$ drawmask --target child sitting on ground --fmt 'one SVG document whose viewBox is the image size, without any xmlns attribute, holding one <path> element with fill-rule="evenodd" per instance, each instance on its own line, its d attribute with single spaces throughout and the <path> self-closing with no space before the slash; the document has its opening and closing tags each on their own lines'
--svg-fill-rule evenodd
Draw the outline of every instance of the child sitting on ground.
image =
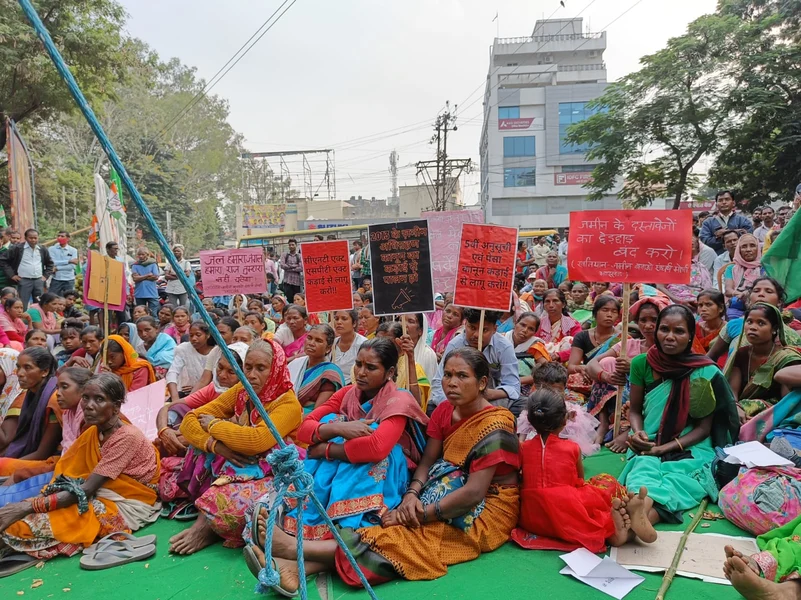
<svg viewBox="0 0 801 600">
<path fill-rule="evenodd" d="M 561 363 L 550 362 L 539 365 L 532 374 L 533 378 L 532 392 L 543 388 L 550 389 L 560 394 L 567 407 L 568 415 L 568 422 L 559 436 L 577 443 L 585 457 L 598 451 L 600 446 L 595 441 L 597 428 L 599 424 L 598 420 L 587 412 L 585 408 L 578 403 L 565 399 L 568 374 L 567 370 Z M 524 411 L 518 416 L 517 429 L 518 437 L 521 442 L 531 439 L 537 436 L 536 430 L 528 420 L 528 414 Z"/>
<path fill-rule="evenodd" d="M 639 497 L 631 498 L 613 476 L 604 474 L 585 481 L 580 448 L 571 441 L 560 438 L 559 434 L 568 422 L 568 411 L 561 393 L 545 387 L 534 392 L 527 400 L 527 418 L 539 435 L 520 446 L 522 480 L 521 489 L 521 508 L 518 526 L 512 533 L 512 540 L 524 548 L 541 549 L 572 550 L 583 547 L 594 553 L 606 551 L 606 545 L 619 546 L 629 541 L 632 521 L 636 516 L 639 523 L 645 507 L 642 493 Z"/>
</svg>

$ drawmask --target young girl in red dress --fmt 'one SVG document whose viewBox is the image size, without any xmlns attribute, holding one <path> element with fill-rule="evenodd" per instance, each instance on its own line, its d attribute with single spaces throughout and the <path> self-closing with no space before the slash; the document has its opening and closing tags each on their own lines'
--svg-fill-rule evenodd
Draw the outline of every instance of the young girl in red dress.
<svg viewBox="0 0 801 600">
<path fill-rule="evenodd" d="M 584 547 L 594 553 L 605 551 L 607 542 L 610 546 L 623 545 L 628 539 L 630 520 L 625 507 L 629 499 L 625 489 L 611 475 L 599 475 L 585 483 L 581 451 L 576 443 L 558 436 L 567 423 L 568 414 L 563 395 L 548 388 L 540 388 L 529 397 L 527 405 L 528 420 L 538 433 L 536 437 L 520 445 L 522 467 L 521 508 L 518 526 L 512 533 L 512 539 L 524 548 L 570 550 Z"/>
</svg>

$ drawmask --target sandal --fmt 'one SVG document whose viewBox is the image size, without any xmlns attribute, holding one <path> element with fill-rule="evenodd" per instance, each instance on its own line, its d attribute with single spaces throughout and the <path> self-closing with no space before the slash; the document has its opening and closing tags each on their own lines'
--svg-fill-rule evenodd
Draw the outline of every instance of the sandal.
<svg viewBox="0 0 801 600">
<path fill-rule="evenodd" d="M 123 565 L 149 558 L 156 553 L 156 546 L 152 545 L 136 548 L 132 547 L 129 542 L 119 542 L 119 544 L 105 549 L 99 549 L 89 555 L 82 556 L 80 562 L 80 567 L 87 570 L 100 570 Z"/>
<path fill-rule="evenodd" d="M 263 568 L 258 558 L 254 552 L 250 544 L 243 549 L 243 553 L 246 564 L 253 575 L 257 579 L 262 568 Z M 298 595 L 298 590 L 291 592 L 283 588 L 279 584 L 271 587 L 271 589 L 284 597 L 293 598 Z M 273 558 L 272 563 L 273 569 L 278 570 L 277 564 Z"/>
<path fill-rule="evenodd" d="M 38 559 L 23 553 L 19 553 L 13 554 L 0 559 L 0 578 L 16 574 L 22 571 L 34 566 L 40 562 L 40 559 Z"/>
<path fill-rule="evenodd" d="M 136 537 L 126 532 L 116 532 L 108 535 L 83 550 L 83 555 L 90 555 L 101 550 L 107 550 L 114 546 L 121 546 L 126 544 L 131 548 L 136 549 L 150 545 L 155 545 L 157 539 L 156 535 L 149 535 L 140 537 Z M 115 540 L 114 537 L 122 537 L 122 540 Z"/>
<path fill-rule="evenodd" d="M 188 521 L 195 520 L 198 516 L 199 512 L 192 502 L 186 501 L 176 504 L 167 518 L 179 521 Z"/>
</svg>

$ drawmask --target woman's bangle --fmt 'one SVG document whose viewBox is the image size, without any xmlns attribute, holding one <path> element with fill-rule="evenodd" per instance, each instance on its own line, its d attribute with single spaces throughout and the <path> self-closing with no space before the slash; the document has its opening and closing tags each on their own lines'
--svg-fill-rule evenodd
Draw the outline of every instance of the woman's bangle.
<svg viewBox="0 0 801 600">
<path fill-rule="evenodd" d="M 425 486 L 425 483 L 421 480 L 417 478 L 413 478 L 410 483 L 418 482 L 421 486 L 421 488 Z"/>
<path fill-rule="evenodd" d="M 50 512 L 56 510 L 58 502 L 57 494 L 54 493 L 47 496 L 48 504 L 47 509 L 48 507 L 48 512 Z"/>
<path fill-rule="evenodd" d="M 418 386 L 419 388 L 419 383 L 417 382 L 413 382 L 415 383 L 409 383 L 410 387 Z"/>
<path fill-rule="evenodd" d="M 404 495 L 411 494 L 415 495 L 418 498 L 420 498 L 420 492 L 417 490 L 410 488 L 408 488 L 404 493 Z"/>
<path fill-rule="evenodd" d="M 213 418 L 209 423 L 207 428 L 207 432 L 211 434 L 211 428 L 218 423 L 222 422 L 222 419 L 218 418 Z"/>
<path fill-rule="evenodd" d="M 684 448 L 680 441 L 678 437 L 674 439 L 674 440 L 679 447 L 680 451 L 684 451 Z"/>
<path fill-rule="evenodd" d="M 446 520 L 443 517 L 440 506 L 440 500 L 435 501 L 435 513 L 438 520 L 442 521 Z"/>
<path fill-rule="evenodd" d="M 216 455 L 217 454 L 216 449 L 217 443 L 218 445 L 218 440 L 214 439 L 213 440 L 211 446 L 211 453 Z"/>
<path fill-rule="evenodd" d="M 158 438 L 160 438 L 163 432 L 171 428 L 169 426 L 165 426 L 158 430 L 157 437 Z"/>
<path fill-rule="evenodd" d="M 423 508 L 423 522 L 426 523 L 428 522 L 428 509 L 429 505 L 425 505 Z"/>
<path fill-rule="evenodd" d="M 318 425 L 313 432 L 311 438 L 312 443 L 322 443 L 322 440 L 319 434 L 319 431 L 323 424 L 324 423 L 319 423 Z M 316 442 L 315 442 L 315 438 L 316 438 Z"/>
<path fill-rule="evenodd" d="M 217 441 L 212 437 L 210 435 L 205 444 L 205 451 L 208 453 L 212 453 L 213 443 Z"/>
<path fill-rule="evenodd" d="M 334 442 L 328 442 L 326 445 L 325 452 L 325 456 L 326 460 L 331 460 L 330 455 L 329 456 L 330 449 L 333 443 Z"/>
</svg>

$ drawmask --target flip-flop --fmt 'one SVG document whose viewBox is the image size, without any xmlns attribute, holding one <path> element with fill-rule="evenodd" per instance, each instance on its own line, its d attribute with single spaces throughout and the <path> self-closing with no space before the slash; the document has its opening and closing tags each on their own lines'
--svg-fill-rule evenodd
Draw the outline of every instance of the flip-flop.
<svg viewBox="0 0 801 600">
<path fill-rule="evenodd" d="M 0 559 L 0 578 L 13 575 L 36 565 L 41 560 L 22 553 L 13 554 Z"/>
<path fill-rule="evenodd" d="M 257 579 L 262 566 L 249 544 L 243 549 L 243 553 L 246 564 L 253 575 Z M 284 597 L 293 598 L 298 595 L 298 589 L 294 592 L 290 592 L 279 585 L 271 586 L 271 589 Z M 273 558 L 272 561 L 273 568 L 277 571 L 277 564 Z"/>
<path fill-rule="evenodd" d="M 148 558 L 152 556 L 156 553 L 156 546 L 152 545 L 136 548 L 128 547 L 125 542 L 114 546 L 104 550 L 98 550 L 92 554 L 82 556 L 80 562 L 80 567 L 86 570 L 101 570 L 127 564 Z"/>
<path fill-rule="evenodd" d="M 121 546 L 126 544 L 130 547 L 134 549 L 149 545 L 155 545 L 157 538 L 155 534 L 140 537 L 136 537 L 126 532 L 116 532 L 108 535 L 83 550 L 83 555 L 90 555 L 99 550 L 105 550 L 113 546 Z M 122 537 L 125 539 L 119 540 L 113 539 L 113 537 Z"/>
<path fill-rule="evenodd" d="M 169 518 L 172 511 L 175 507 L 175 502 L 165 502 L 161 511 L 159 515 L 163 518 Z"/>
<path fill-rule="evenodd" d="M 175 505 L 175 506 L 167 518 L 179 521 L 189 521 L 194 520 L 199 516 L 199 512 L 192 502 L 185 501 Z"/>
</svg>

